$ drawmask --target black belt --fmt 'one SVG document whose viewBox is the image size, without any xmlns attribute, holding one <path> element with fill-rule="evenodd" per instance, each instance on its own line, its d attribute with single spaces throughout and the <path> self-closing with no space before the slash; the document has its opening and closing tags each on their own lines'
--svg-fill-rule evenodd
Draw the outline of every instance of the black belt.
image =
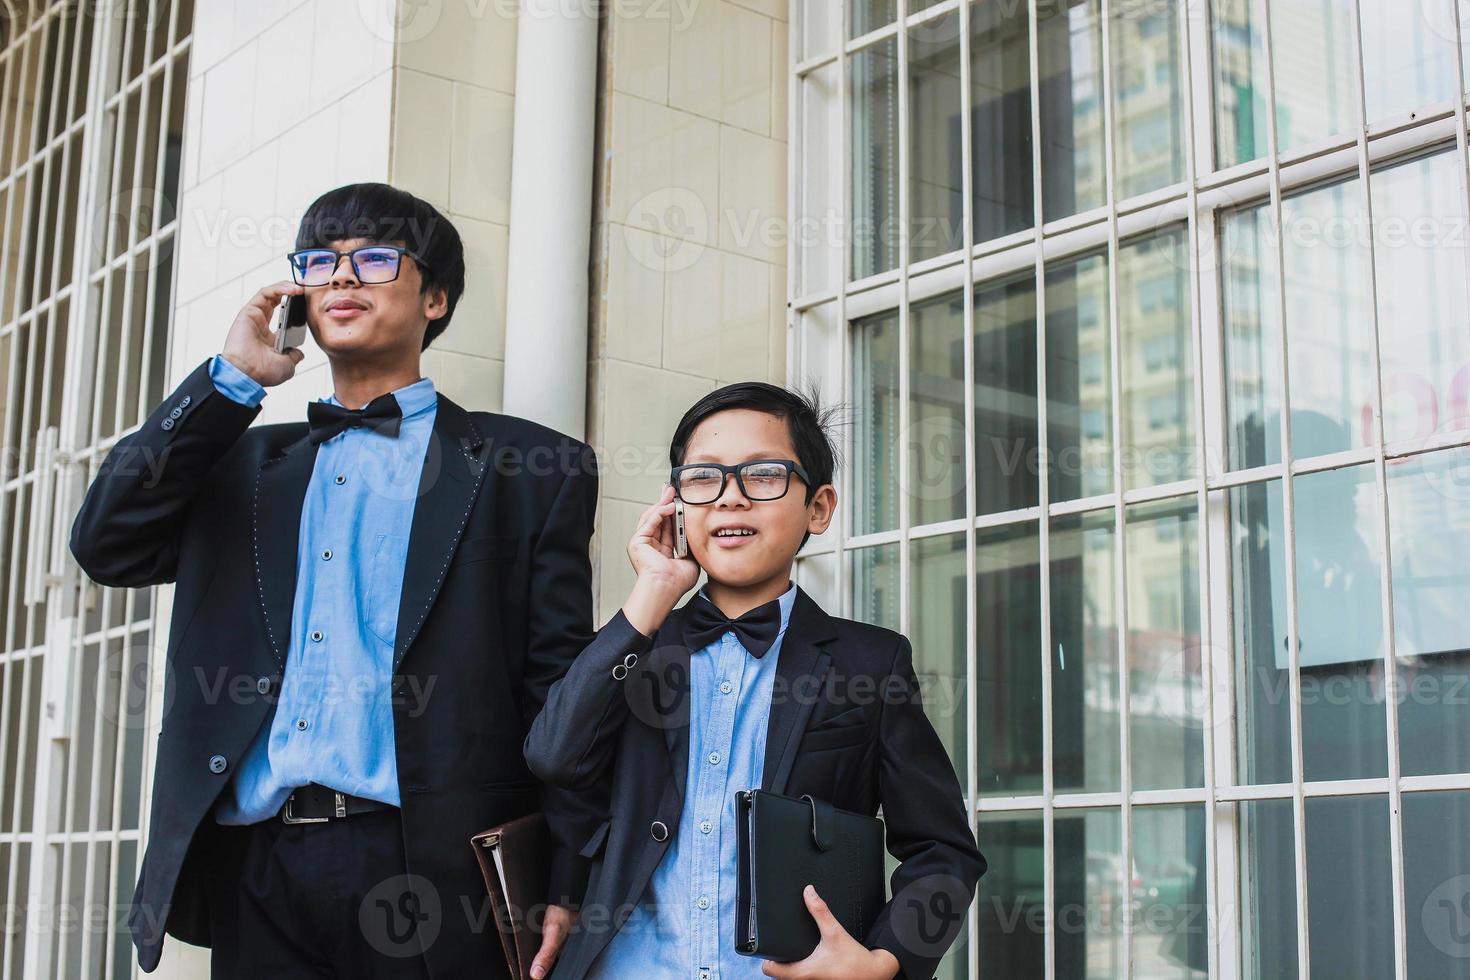
<svg viewBox="0 0 1470 980">
<path fill-rule="evenodd" d="M 316 783 L 311 783 L 306 786 L 296 788 L 279 811 L 282 821 L 289 824 L 322 822 L 385 809 L 393 809 L 392 805 L 381 801 L 339 792 Z"/>
</svg>

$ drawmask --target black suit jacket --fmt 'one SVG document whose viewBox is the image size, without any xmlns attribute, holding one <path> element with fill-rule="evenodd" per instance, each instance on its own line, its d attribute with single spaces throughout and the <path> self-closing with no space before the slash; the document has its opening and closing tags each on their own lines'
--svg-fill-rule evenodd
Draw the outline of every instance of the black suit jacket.
<svg viewBox="0 0 1470 980">
<path fill-rule="evenodd" d="M 597 497 L 596 459 L 588 445 L 527 420 L 464 409 L 440 393 L 415 505 L 394 648 L 393 713 L 407 871 L 427 879 L 437 893 L 441 922 L 424 955 L 435 977 L 503 976 L 504 962 L 469 838 L 500 821 L 545 809 L 556 845 L 550 895 L 575 903 L 586 884 L 587 862 L 575 853 L 606 811 L 594 796 L 545 789 L 523 762 L 522 743 L 549 687 L 593 636 L 589 546 Z M 143 970 L 152 972 L 160 957 L 165 931 L 192 944 L 210 945 L 206 879 L 221 839 L 211 809 L 257 730 L 271 724 L 290 637 L 302 504 L 317 454 L 305 422 L 248 427 L 259 411 L 216 391 L 204 361 L 140 426 L 110 451 L 72 526 L 70 548 L 83 569 L 101 585 L 134 587 L 176 581 L 147 848 L 128 919 Z"/>
<path fill-rule="evenodd" d="M 964 915 L 986 865 L 969 825 L 963 796 L 950 759 L 922 707 L 908 640 L 892 631 L 827 615 L 799 586 L 778 660 L 767 730 L 762 788 L 795 796 L 811 794 L 844 809 L 872 815 L 882 806 L 889 851 L 900 863 L 890 879 L 891 898 L 862 943 L 894 952 L 906 980 L 927 980 L 962 928 Z M 677 832 L 684 804 L 689 738 L 689 650 L 680 640 L 688 605 L 675 609 L 651 639 L 636 631 L 619 610 L 551 691 L 526 740 L 526 755 L 532 771 L 551 784 L 603 793 L 610 786 L 609 816 L 588 839 L 580 853 L 594 862 L 577 928 L 558 960 L 555 978 L 582 978 L 634 906 Z M 635 658 L 624 681 L 614 679 L 613 666 L 626 663 Z"/>
</svg>

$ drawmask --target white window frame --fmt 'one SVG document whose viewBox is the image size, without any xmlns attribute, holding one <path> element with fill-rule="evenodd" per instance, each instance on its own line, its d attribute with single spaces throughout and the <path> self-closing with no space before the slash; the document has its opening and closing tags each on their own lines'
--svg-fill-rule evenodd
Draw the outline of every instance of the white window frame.
<svg viewBox="0 0 1470 980">
<path fill-rule="evenodd" d="M 1470 443 L 1466 430 L 1384 444 L 1376 308 L 1372 302 L 1374 446 L 1302 461 L 1291 457 L 1289 413 L 1280 412 L 1283 463 L 1230 472 L 1226 467 L 1221 299 L 1217 272 L 1203 261 L 1191 263 L 1197 477 L 1156 487 L 1122 489 L 1122 405 L 1117 273 L 1119 241 L 1175 221 L 1185 225 L 1191 258 L 1215 254 L 1220 210 L 1254 200 L 1269 203 L 1280 262 L 1282 195 L 1332 177 L 1356 177 L 1365 211 L 1371 216 L 1370 172 L 1377 164 L 1454 141 L 1466 214 L 1470 214 L 1463 46 L 1455 46 L 1458 99 L 1365 123 L 1359 1 L 1353 0 L 1357 133 L 1279 155 L 1267 0 L 1252 0 L 1252 19 L 1265 30 L 1269 145 L 1265 157 L 1215 172 L 1211 20 L 1208 0 L 1178 0 L 1183 64 L 1186 178 L 1180 183 L 1123 201 L 1116 199 L 1111 90 L 1110 0 L 1102 0 L 1106 204 L 1086 212 L 1043 224 L 1040 152 L 1032 153 L 1035 221 L 1030 230 L 972 246 L 970 112 L 961 113 L 964 249 L 909 266 L 907 32 L 915 26 L 959 11 L 962 104 L 970 106 L 970 2 L 948 0 L 910 15 L 909 0 L 898 0 L 896 21 L 853 40 L 846 37 L 848 0 L 791 0 L 788 208 L 794 222 L 805 217 L 804 186 L 814 173 L 841 187 L 842 227 L 851 226 L 849 63 L 857 51 L 897 35 L 899 58 L 899 267 L 856 282 L 850 281 L 852 237 L 844 234 L 836 290 L 805 291 L 801 245 L 794 237 L 788 250 L 788 383 L 816 382 L 825 398 L 851 405 L 851 323 L 866 314 L 899 311 L 900 432 L 909 424 L 909 304 L 931 296 L 963 289 L 966 426 L 974 424 L 972 302 L 976 285 L 1030 268 L 1037 281 L 1037 402 L 1046 404 L 1044 272 L 1056 259 L 1105 246 L 1108 257 L 1114 469 L 1114 492 L 1048 506 L 1047 467 L 1039 470 L 1041 507 L 977 517 L 974 487 L 966 480 L 966 519 L 918 529 L 909 526 L 909 454 L 899 452 L 900 526 L 892 530 L 853 536 L 843 518 L 803 550 L 797 575 L 825 593 L 842 616 L 852 612 L 847 551 L 872 545 L 898 543 L 902 630 L 909 631 L 910 540 L 964 529 L 967 578 L 975 579 L 975 530 L 1001 524 L 1035 522 L 1040 536 L 1044 790 L 1040 796 L 979 797 L 974 697 L 967 697 L 968 801 L 974 827 L 983 812 L 1022 812 L 1043 818 L 1047 908 L 1054 907 L 1054 813 L 1058 808 L 1118 807 L 1122 826 L 1122 868 L 1130 867 L 1131 808 L 1143 804 L 1201 804 L 1206 814 L 1209 973 L 1213 977 L 1241 976 L 1238 801 L 1284 799 L 1293 803 L 1298 965 L 1302 979 L 1310 972 L 1304 800 L 1319 797 L 1381 793 L 1389 803 L 1395 977 L 1407 980 L 1402 811 L 1403 793 L 1470 789 L 1470 773 L 1406 777 L 1399 770 L 1396 698 L 1387 697 L 1388 777 L 1307 783 L 1303 777 L 1292 479 L 1299 474 L 1372 463 L 1377 487 L 1384 668 L 1394 678 L 1394 635 L 1386 462 Z M 1052 774 L 1049 517 L 1113 508 L 1121 717 L 1128 719 L 1125 507 L 1187 494 L 1196 497 L 1205 720 L 1204 786 L 1190 789 L 1130 791 L 1128 728 L 1119 723 L 1124 792 L 1057 795 Z M 1285 490 L 1292 783 L 1274 785 L 1242 784 L 1237 780 L 1228 490 L 1276 477 Z M 840 140 L 824 164 L 807 171 L 804 78 L 835 65 Z M 806 11 L 815 4 L 837 6 L 836 49 L 803 59 Z M 1041 148 L 1036 0 L 1029 0 L 1032 146 Z M 966 590 L 967 691 L 975 691 L 976 610 L 973 588 Z M 969 975 L 981 976 L 976 919 L 971 914 L 968 950 Z M 1290 404 L 1285 331 L 1280 331 L 1281 404 Z M 1121 917 L 1126 971 L 1133 967 L 1129 916 Z M 836 479 L 840 500 L 851 501 L 852 475 L 843 468 Z M 1047 931 L 1046 980 L 1056 980 L 1054 941 Z M 1277 269 L 1278 314 L 1285 323 L 1284 276 Z M 1047 425 L 1039 424 L 1040 458 L 1047 458 Z M 973 439 L 966 441 L 966 472 L 974 469 Z M 1457 3 L 1444 0 L 1464 38 Z M 1363 272 L 1373 284 L 1372 249 Z"/>
</svg>

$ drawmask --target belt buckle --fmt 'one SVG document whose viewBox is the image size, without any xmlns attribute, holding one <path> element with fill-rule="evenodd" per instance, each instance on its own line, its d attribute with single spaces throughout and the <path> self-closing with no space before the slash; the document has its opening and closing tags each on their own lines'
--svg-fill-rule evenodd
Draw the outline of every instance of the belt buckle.
<svg viewBox="0 0 1470 980">
<path fill-rule="evenodd" d="M 327 817 L 313 818 L 302 818 L 294 816 L 292 806 L 294 799 L 294 792 L 288 798 L 282 811 L 282 819 L 285 824 L 299 824 L 327 822 L 331 819 Z M 339 805 L 339 811 L 343 808 Z"/>
</svg>

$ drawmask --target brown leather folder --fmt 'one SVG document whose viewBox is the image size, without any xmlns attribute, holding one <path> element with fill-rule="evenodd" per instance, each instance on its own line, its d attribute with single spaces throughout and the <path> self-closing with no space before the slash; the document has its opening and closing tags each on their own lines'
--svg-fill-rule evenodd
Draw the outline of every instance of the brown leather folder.
<svg viewBox="0 0 1470 980">
<path fill-rule="evenodd" d="M 515 980 L 529 980 L 532 962 L 541 945 L 540 925 L 545 915 L 550 861 L 550 837 L 542 813 L 532 813 L 474 835 L 471 841 L 492 905 L 492 912 L 511 974 Z"/>
</svg>

